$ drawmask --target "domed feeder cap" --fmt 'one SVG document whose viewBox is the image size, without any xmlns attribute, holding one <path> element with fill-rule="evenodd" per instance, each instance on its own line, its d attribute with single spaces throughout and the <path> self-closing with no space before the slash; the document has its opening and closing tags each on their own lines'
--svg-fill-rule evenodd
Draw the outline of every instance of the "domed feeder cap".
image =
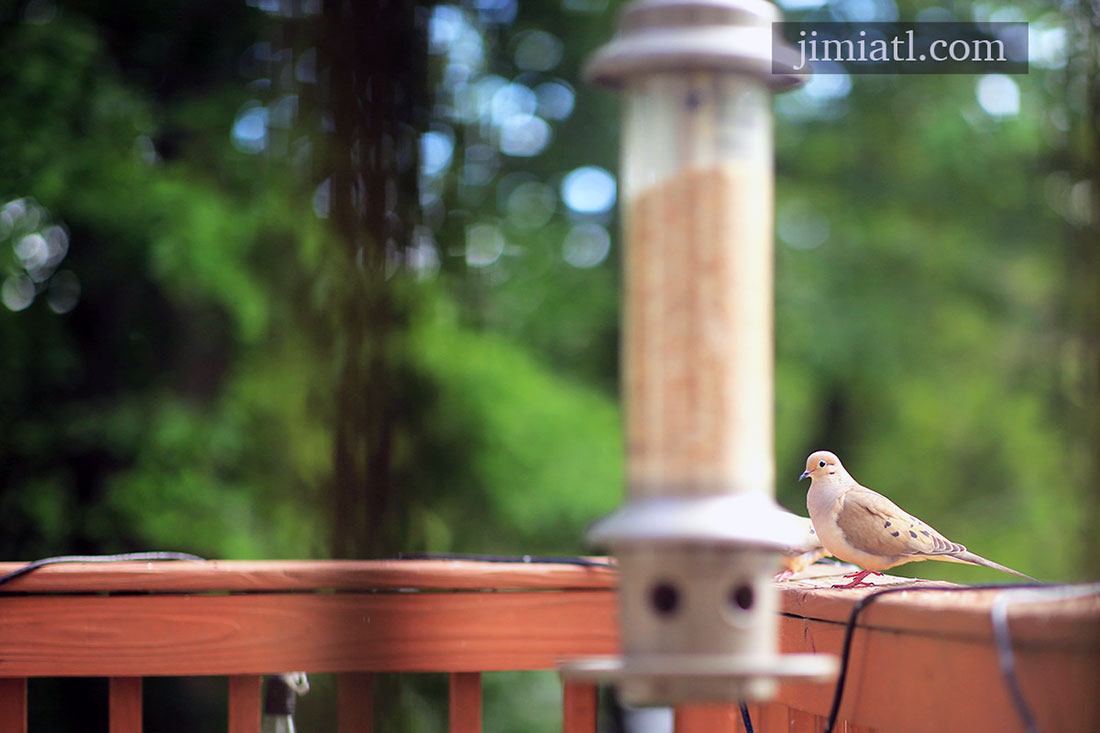
<svg viewBox="0 0 1100 733">
<path fill-rule="evenodd" d="M 657 496 L 631 500 L 618 511 L 594 524 L 588 534 L 589 541 L 599 546 L 622 547 L 639 543 L 658 544 L 705 544 L 717 547 L 753 548 L 779 552 L 798 547 L 803 543 L 806 532 L 805 520 L 783 509 L 767 494 L 751 491 L 742 493 L 705 496 Z"/>
<path fill-rule="evenodd" d="M 802 84 L 804 77 L 793 70 L 798 57 L 796 51 L 781 38 L 774 36 L 771 23 L 783 20 L 780 11 L 774 4 L 761 0 L 641 0 L 628 6 L 621 15 L 619 34 L 595 53 L 586 66 L 585 77 L 590 83 L 612 87 L 623 87 L 631 77 L 662 72 L 723 71 L 755 76 L 776 91 Z"/>
</svg>

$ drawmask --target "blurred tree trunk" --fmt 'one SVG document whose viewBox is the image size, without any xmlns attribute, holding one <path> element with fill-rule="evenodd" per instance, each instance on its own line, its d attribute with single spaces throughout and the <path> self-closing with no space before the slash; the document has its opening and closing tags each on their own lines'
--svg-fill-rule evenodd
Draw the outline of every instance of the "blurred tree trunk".
<svg viewBox="0 0 1100 733">
<path fill-rule="evenodd" d="M 342 557 L 370 557 L 397 551 L 406 526 L 409 500 L 397 485 L 394 454 L 396 423 L 405 418 L 402 395 L 407 393 L 400 345 L 408 320 L 409 305 L 396 275 L 410 240 L 418 206 L 417 175 L 418 129 L 424 91 L 427 53 L 424 15 L 413 0 L 331 0 L 324 5 L 320 51 L 328 76 L 328 143 L 326 167 L 330 177 L 330 218 L 342 241 L 333 244 L 338 253 L 332 264 L 330 342 L 335 363 L 333 511 L 333 553 Z"/>
<path fill-rule="evenodd" d="M 1070 310 L 1070 337 L 1079 343 L 1080 374 L 1078 418 L 1074 424 L 1087 457 L 1081 479 L 1084 536 L 1081 545 L 1082 556 L 1077 564 L 1095 579 L 1100 571 L 1100 493 L 1096 479 L 1100 474 L 1100 61 L 1100 1 L 1080 0 L 1070 18 L 1071 36 L 1078 36 L 1068 44 L 1077 51 L 1070 54 L 1066 77 L 1067 101 L 1077 91 L 1087 97 L 1079 102 L 1088 113 L 1074 118 L 1077 123 L 1066 137 L 1065 162 L 1076 192 L 1084 192 L 1084 200 L 1070 203 L 1071 216 L 1067 227 L 1069 243 L 1067 298 Z"/>
</svg>

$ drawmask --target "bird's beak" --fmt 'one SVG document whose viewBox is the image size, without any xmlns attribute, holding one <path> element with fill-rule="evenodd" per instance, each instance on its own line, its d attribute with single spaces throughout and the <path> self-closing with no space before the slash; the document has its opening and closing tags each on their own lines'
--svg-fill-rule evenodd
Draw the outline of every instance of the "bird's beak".
<svg viewBox="0 0 1100 733">
<path fill-rule="evenodd" d="M 798 480 L 800 481 L 810 476 L 810 471 L 806 469 L 800 476 Z"/>
</svg>

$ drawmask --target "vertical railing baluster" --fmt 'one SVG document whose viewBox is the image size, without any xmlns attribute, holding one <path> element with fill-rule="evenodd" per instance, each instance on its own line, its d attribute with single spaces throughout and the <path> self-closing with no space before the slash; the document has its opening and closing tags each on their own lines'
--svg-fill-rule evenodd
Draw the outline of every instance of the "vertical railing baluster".
<svg viewBox="0 0 1100 733">
<path fill-rule="evenodd" d="M 732 733 L 738 730 L 741 718 L 739 708 L 736 704 L 697 704 L 680 706 L 675 709 L 674 720 L 674 727 L 675 733 Z"/>
<path fill-rule="evenodd" d="M 789 733 L 820 733 L 824 730 L 826 719 L 811 713 L 792 708 L 788 708 L 788 729 Z"/>
<path fill-rule="evenodd" d="M 593 684 L 573 682 L 563 682 L 563 733 L 596 733 L 597 727 L 597 686 Z"/>
<path fill-rule="evenodd" d="M 480 733 L 482 720 L 481 701 L 481 673 L 473 672 L 471 673 L 451 673 L 449 680 L 449 733 Z"/>
<path fill-rule="evenodd" d="M 261 707 L 262 675 L 236 675 L 229 677 L 228 724 L 228 733 L 260 733 L 261 727 Z"/>
<path fill-rule="evenodd" d="M 142 677 L 112 677 L 109 681 L 109 733 L 142 733 Z"/>
<path fill-rule="evenodd" d="M 371 733 L 373 729 L 373 675 L 369 673 L 343 673 L 338 676 L 338 733 Z"/>
<path fill-rule="evenodd" d="M 758 721 L 761 720 L 761 711 L 762 709 L 760 705 L 756 703 L 749 703 L 747 707 L 754 730 L 763 730 L 762 728 L 758 728 Z M 739 731 L 746 731 L 743 721 L 737 729 Z"/>
<path fill-rule="evenodd" d="M 27 733 L 27 678 L 0 678 L 0 730 L 15 733 Z"/>
<path fill-rule="evenodd" d="M 791 709 L 782 703 L 774 702 L 759 703 L 753 718 L 754 729 L 758 731 L 776 731 L 785 732 L 789 730 L 791 723 L 790 717 Z"/>
</svg>

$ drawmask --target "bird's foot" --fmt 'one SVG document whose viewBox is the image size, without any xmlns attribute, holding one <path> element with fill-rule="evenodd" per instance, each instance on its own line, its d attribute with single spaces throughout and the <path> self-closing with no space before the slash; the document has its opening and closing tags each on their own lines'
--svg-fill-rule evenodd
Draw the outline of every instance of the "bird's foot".
<svg viewBox="0 0 1100 733">
<path fill-rule="evenodd" d="M 862 570 L 842 577 L 853 579 L 849 584 L 836 584 L 831 587 L 835 589 L 843 589 L 863 587 L 873 587 L 874 583 L 863 582 L 865 577 L 869 575 L 877 575 L 881 576 L 882 572 L 867 570 Z"/>
<path fill-rule="evenodd" d="M 794 572 L 788 569 L 786 569 L 774 575 L 774 581 L 779 582 L 784 581 L 790 578 L 794 575 Z"/>
</svg>

